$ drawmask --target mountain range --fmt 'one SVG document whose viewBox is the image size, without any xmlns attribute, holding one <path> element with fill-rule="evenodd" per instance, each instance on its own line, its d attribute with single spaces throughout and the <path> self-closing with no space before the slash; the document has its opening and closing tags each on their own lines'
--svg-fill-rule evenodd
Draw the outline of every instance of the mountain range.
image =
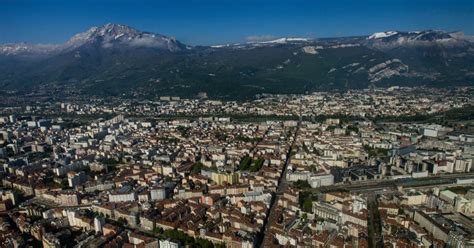
<svg viewBox="0 0 474 248">
<path fill-rule="evenodd" d="M 93 27 L 85 32 L 77 34 L 63 44 L 45 45 L 20 43 L 0 45 L 0 89 L 21 93 L 48 91 L 59 93 L 71 92 L 75 94 L 96 95 L 152 96 L 171 95 L 193 97 L 202 92 L 213 98 L 234 99 L 247 99 L 263 93 L 302 93 L 323 90 L 343 90 L 396 85 L 407 86 L 449 87 L 464 85 L 474 85 L 474 38 L 459 32 L 447 32 L 432 30 L 410 32 L 388 31 L 365 36 L 312 39 L 289 37 L 266 41 L 210 46 L 191 46 L 183 44 L 174 38 L 154 33 L 140 31 L 125 25 L 107 24 L 100 27 Z"/>
</svg>

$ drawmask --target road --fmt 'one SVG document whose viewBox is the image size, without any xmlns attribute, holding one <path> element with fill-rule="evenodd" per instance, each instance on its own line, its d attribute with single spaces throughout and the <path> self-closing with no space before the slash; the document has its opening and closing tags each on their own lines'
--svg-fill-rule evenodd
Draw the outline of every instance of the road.
<svg viewBox="0 0 474 248">
<path fill-rule="evenodd" d="M 380 215 L 378 208 L 377 196 L 373 192 L 367 194 L 368 219 L 368 224 L 369 248 L 382 248 L 383 246 L 382 225 Z"/>
<path fill-rule="evenodd" d="M 422 187 L 440 185 L 455 185 L 455 180 L 458 178 L 466 179 L 467 178 L 474 178 L 474 173 L 463 173 L 461 174 L 449 174 L 419 178 L 395 179 L 375 180 L 363 181 L 359 181 L 353 182 L 349 184 L 345 183 L 334 184 L 334 185 L 317 188 L 307 189 L 307 191 L 314 192 L 330 192 L 339 191 L 343 190 L 353 192 L 360 192 L 373 191 L 387 189 L 394 189 L 398 186 L 409 187 Z"/>
<path fill-rule="evenodd" d="M 287 152 L 286 158 L 283 169 L 282 173 L 279 179 L 276 194 L 274 195 L 270 205 L 270 208 L 266 217 L 264 224 L 263 230 L 263 235 L 260 241 L 260 244 L 257 244 L 256 247 L 265 247 L 264 242 L 269 234 L 269 229 L 273 221 L 275 221 L 274 216 L 275 218 L 275 210 L 277 206 L 278 201 L 287 188 L 287 182 L 286 178 L 288 166 L 291 160 L 291 155 L 298 133 L 300 124 L 299 121 L 293 136 L 293 140 Z"/>
</svg>

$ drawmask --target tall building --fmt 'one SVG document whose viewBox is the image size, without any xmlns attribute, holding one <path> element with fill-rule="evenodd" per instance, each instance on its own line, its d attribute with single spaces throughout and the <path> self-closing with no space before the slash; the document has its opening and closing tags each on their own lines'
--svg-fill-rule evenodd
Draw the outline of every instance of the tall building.
<svg viewBox="0 0 474 248">
<path fill-rule="evenodd" d="M 104 218 L 100 217 L 95 217 L 94 220 L 94 230 L 96 234 L 104 232 L 102 230 L 102 229 L 105 223 L 105 222 Z"/>
</svg>

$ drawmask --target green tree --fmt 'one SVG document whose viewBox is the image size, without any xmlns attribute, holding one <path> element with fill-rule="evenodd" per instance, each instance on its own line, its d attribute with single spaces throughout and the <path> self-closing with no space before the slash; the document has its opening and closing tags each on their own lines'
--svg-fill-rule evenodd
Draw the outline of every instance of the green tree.
<svg viewBox="0 0 474 248">
<path fill-rule="evenodd" d="M 197 174 L 201 173 L 202 169 L 205 166 L 202 163 L 198 162 L 197 162 L 193 165 L 192 170 L 192 174 Z"/>
<path fill-rule="evenodd" d="M 240 162 L 238 167 L 240 171 L 244 171 L 249 170 L 250 167 L 252 163 L 252 158 L 247 155 L 243 157 Z"/>
<path fill-rule="evenodd" d="M 258 158 L 253 164 L 250 168 L 250 172 L 255 172 L 259 171 L 262 167 L 265 160 L 266 159 L 260 158 Z"/>
<path fill-rule="evenodd" d="M 312 212 L 312 200 L 309 196 L 308 198 L 305 198 L 303 202 L 303 210 L 306 212 Z"/>
<path fill-rule="evenodd" d="M 309 181 L 303 180 L 299 180 L 295 182 L 294 181 L 294 186 L 298 189 L 306 189 L 311 188 L 311 185 L 307 182 Z"/>
</svg>

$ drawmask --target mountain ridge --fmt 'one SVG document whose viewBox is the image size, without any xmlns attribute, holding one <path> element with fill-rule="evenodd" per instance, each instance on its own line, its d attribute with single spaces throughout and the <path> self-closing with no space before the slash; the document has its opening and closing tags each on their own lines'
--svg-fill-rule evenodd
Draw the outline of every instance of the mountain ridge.
<svg viewBox="0 0 474 248">
<path fill-rule="evenodd" d="M 112 40 L 106 35 L 112 35 L 114 40 L 128 38 L 128 39 L 139 38 L 143 38 L 142 42 L 138 41 L 132 43 L 132 45 L 143 46 L 158 47 L 162 44 L 156 44 L 150 43 L 145 39 L 159 38 L 171 43 L 177 43 L 176 46 L 167 47 L 171 50 L 178 50 L 184 48 L 191 48 L 192 46 L 181 43 L 173 37 L 151 32 L 141 31 L 130 26 L 121 24 L 108 23 L 101 26 L 94 26 L 83 32 L 78 33 L 74 35 L 64 43 L 52 44 L 30 43 L 25 42 L 0 44 L 0 54 L 7 55 L 14 55 L 14 51 L 27 51 L 34 48 L 41 49 L 45 52 L 57 49 L 74 48 L 99 37 L 105 38 L 108 41 Z M 444 34 L 444 38 L 449 38 L 474 42 L 474 36 L 465 35 L 461 32 L 457 31 L 453 32 L 446 32 L 439 30 L 425 30 L 421 31 L 384 31 L 378 32 L 368 35 L 350 36 L 333 38 L 335 37 L 310 38 L 306 37 L 280 37 L 268 40 L 260 41 L 251 41 L 243 43 L 235 43 L 212 45 L 199 45 L 199 47 L 211 47 L 215 48 L 256 44 L 276 44 L 314 42 L 323 39 L 340 39 L 364 37 L 368 40 L 385 40 L 391 37 L 399 35 L 424 35 L 428 34 L 440 36 Z M 108 44 L 104 44 L 106 48 Z"/>
<path fill-rule="evenodd" d="M 34 44 L 22 42 L 18 43 L 0 44 L 0 54 L 11 55 L 21 54 L 27 52 L 37 53 L 56 52 L 61 52 L 71 50 L 87 44 L 96 43 L 97 42 L 105 48 L 107 48 L 118 44 L 142 47 L 147 47 L 167 49 L 171 51 L 178 51 L 185 48 L 185 45 L 176 40 L 174 37 L 170 37 L 155 33 L 139 31 L 139 30 L 126 25 L 108 23 L 102 26 L 94 26 L 83 32 L 77 33 L 64 43 L 58 44 Z"/>
<path fill-rule="evenodd" d="M 188 46 L 171 37 L 148 32 L 143 32 L 125 25 L 107 24 L 100 27 L 93 27 L 84 32 L 77 34 L 63 44 L 37 47 L 20 44 L 17 48 L 0 46 L 0 86 L 6 89 L 19 90 L 27 92 L 46 87 L 73 87 L 82 94 L 102 95 L 113 94 L 135 94 L 196 96 L 200 92 L 206 92 L 210 97 L 234 99 L 249 98 L 262 93 L 301 93 L 322 90 L 345 90 L 354 88 L 381 87 L 396 85 L 446 87 L 461 85 L 472 85 L 474 77 L 474 45 L 468 36 L 456 32 L 428 31 L 406 32 L 397 31 L 377 33 L 365 36 L 312 39 L 308 38 L 286 37 L 260 42 L 252 42 L 219 46 Z"/>
</svg>

